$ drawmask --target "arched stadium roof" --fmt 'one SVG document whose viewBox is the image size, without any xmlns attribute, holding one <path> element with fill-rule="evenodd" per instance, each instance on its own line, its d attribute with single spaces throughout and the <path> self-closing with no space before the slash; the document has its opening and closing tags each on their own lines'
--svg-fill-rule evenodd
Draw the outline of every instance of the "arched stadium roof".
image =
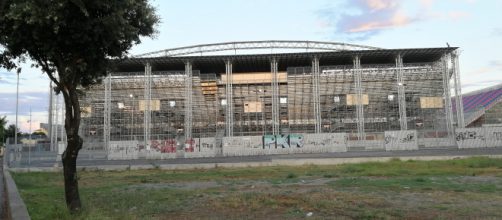
<svg viewBox="0 0 502 220">
<path fill-rule="evenodd" d="M 136 55 L 132 57 L 137 58 L 166 57 L 173 57 L 193 55 L 200 55 L 207 53 L 226 51 L 234 51 L 236 55 L 238 51 L 245 50 L 268 49 L 299 49 L 325 51 L 339 51 L 362 50 L 370 50 L 383 49 L 377 47 L 353 44 L 334 42 L 312 41 L 299 41 L 277 40 L 270 40 L 268 41 L 247 41 L 229 42 L 209 44 L 204 44 L 182 47 L 167 49 Z"/>
</svg>

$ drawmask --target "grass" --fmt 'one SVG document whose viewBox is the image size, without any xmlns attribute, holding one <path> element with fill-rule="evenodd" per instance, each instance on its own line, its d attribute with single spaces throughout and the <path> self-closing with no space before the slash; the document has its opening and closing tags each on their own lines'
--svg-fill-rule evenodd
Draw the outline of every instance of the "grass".
<svg viewBox="0 0 502 220">
<path fill-rule="evenodd" d="M 32 219 L 205 219 L 298 219 L 305 218 L 305 213 L 314 212 L 312 219 L 323 219 L 332 217 L 362 219 L 412 218 L 418 219 L 483 218 L 502 218 L 500 211 L 502 207 L 502 160 L 482 157 L 439 161 L 402 161 L 395 159 L 388 162 L 378 162 L 324 166 L 302 166 L 290 167 L 282 166 L 251 168 L 219 168 L 204 170 L 169 170 L 83 171 L 79 172 L 80 191 L 84 207 L 80 214 L 72 216 L 67 212 L 64 201 L 63 176 L 59 173 L 36 172 L 12 174 L 31 215 Z"/>
</svg>

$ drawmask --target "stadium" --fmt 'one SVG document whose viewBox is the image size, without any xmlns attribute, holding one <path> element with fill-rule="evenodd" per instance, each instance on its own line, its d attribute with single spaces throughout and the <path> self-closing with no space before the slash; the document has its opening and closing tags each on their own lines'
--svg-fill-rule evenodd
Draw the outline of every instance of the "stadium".
<svg viewBox="0 0 502 220">
<path fill-rule="evenodd" d="M 266 154 L 341 152 L 353 150 L 408 150 L 431 147 L 457 146 L 455 130 L 464 128 L 463 103 L 454 100 L 462 100 L 458 58 L 459 53 L 457 47 L 398 49 L 386 49 L 374 47 L 331 42 L 295 41 L 253 41 L 200 45 L 170 49 L 136 56 L 116 63 L 116 68 L 100 84 L 86 90 L 81 97 L 82 115 L 81 135 L 84 139 L 84 150 L 107 150 L 109 159 L 197 157 L 260 155 Z M 57 116 L 52 113 L 51 120 Z"/>
</svg>

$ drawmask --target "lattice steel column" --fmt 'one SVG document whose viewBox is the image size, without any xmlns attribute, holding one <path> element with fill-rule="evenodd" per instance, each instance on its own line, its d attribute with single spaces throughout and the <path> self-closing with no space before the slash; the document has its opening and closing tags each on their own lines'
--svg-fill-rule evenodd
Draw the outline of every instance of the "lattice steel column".
<svg viewBox="0 0 502 220">
<path fill-rule="evenodd" d="M 460 128 L 464 128 L 465 126 L 464 116 L 463 105 L 463 99 L 461 89 L 461 85 L 459 69 L 459 58 L 460 52 L 455 50 L 452 54 L 452 63 L 454 82 L 455 94 L 455 98 L 457 122 L 457 126 Z"/>
<path fill-rule="evenodd" d="M 186 61 L 185 64 L 185 92 L 184 90 L 185 96 L 185 113 L 184 124 L 185 122 L 184 128 L 185 126 L 184 132 L 185 142 L 192 139 L 192 129 L 193 105 L 192 94 L 193 90 L 192 77 L 192 65 L 190 61 Z"/>
<path fill-rule="evenodd" d="M 274 135 L 278 135 L 279 133 L 280 126 L 279 121 L 279 93 L 278 72 L 278 64 L 276 58 L 272 58 L 271 63 L 272 85 L 271 83 L 272 91 L 272 134 Z"/>
<path fill-rule="evenodd" d="M 312 89 L 314 109 L 315 125 L 315 133 L 321 133 L 321 116 L 320 101 L 319 80 L 320 71 L 319 64 L 319 59 L 318 57 L 314 57 L 312 61 Z"/>
<path fill-rule="evenodd" d="M 111 107 L 111 78 L 109 74 L 105 79 L 104 82 L 105 92 L 104 90 L 105 95 L 104 106 L 104 123 L 103 128 L 104 144 L 104 148 L 108 153 L 110 141 L 110 127 Z"/>
<path fill-rule="evenodd" d="M 145 68 L 144 90 L 145 109 L 144 112 L 144 146 L 148 146 L 150 140 L 151 128 L 151 67 L 150 63 L 146 63 Z"/>
<path fill-rule="evenodd" d="M 233 136 L 234 115 L 233 108 L 234 107 L 233 100 L 233 78 L 232 74 L 233 72 L 233 68 L 231 60 L 227 60 L 226 62 L 225 60 L 226 74 L 226 91 L 225 89 L 226 95 L 226 110 L 225 119 L 226 127 L 225 125 L 226 131 L 226 136 L 231 137 Z"/>
<path fill-rule="evenodd" d="M 400 126 L 401 130 L 407 130 L 407 120 L 406 109 L 405 88 L 403 76 L 403 61 L 402 57 L 399 53 L 396 58 L 396 62 L 397 82 L 398 100 L 399 112 L 400 122 Z"/>
<path fill-rule="evenodd" d="M 362 79 L 362 71 L 360 62 L 360 58 L 359 56 L 355 56 L 353 60 L 354 66 L 354 76 L 356 95 L 357 98 L 356 103 L 357 126 L 358 130 L 358 140 L 365 140 L 366 138 L 364 126 L 364 109 L 363 102 L 362 87 L 361 83 Z"/>
<path fill-rule="evenodd" d="M 442 57 L 443 79 L 444 97 L 443 97 L 445 101 L 445 112 L 446 128 L 448 133 L 448 137 L 453 137 L 453 124 L 452 109 L 450 88 L 450 72 L 448 68 L 448 66 L 450 59 L 450 54 L 446 54 Z"/>
</svg>

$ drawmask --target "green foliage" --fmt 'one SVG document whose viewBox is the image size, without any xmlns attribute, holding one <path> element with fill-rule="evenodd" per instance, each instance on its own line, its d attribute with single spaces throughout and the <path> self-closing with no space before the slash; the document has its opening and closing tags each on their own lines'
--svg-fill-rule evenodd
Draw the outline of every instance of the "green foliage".
<svg viewBox="0 0 502 220">
<path fill-rule="evenodd" d="M 155 27 L 159 20 L 154 8 L 145 0 L 109 0 L 105 1 L 85 0 L 1 0 L 0 5 L 0 66 L 9 69 L 15 68 L 27 59 L 34 61 L 34 67 L 40 68 L 52 81 L 56 85 L 55 91 L 63 95 L 65 106 L 65 127 L 68 141 L 66 150 L 63 154 L 63 164 L 66 177 L 65 187 L 69 193 L 65 194 L 68 207 L 73 213 L 77 213 L 81 208 L 81 204 L 78 194 L 78 185 L 75 179 L 77 155 L 82 146 L 82 140 L 78 134 L 80 123 L 80 104 L 78 99 L 80 87 L 86 87 L 98 82 L 111 68 L 110 59 L 123 59 L 132 46 L 141 42 L 140 36 L 152 37 L 155 32 Z"/>
<path fill-rule="evenodd" d="M 0 146 L 1 146 L 6 138 L 6 129 L 5 127 L 7 123 L 6 116 L 2 116 L 4 117 L 0 117 Z"/>
<path fill-rule="evenodd" d="M 122 58 L 133 45 L 141 42 L 140 36 L 152 36 L 155 32 L 155 26 L 159 20 L 153 7 L 148 4 L 146 0 L 116 0 L 104 1 L 82 0 L 4 0 L 0 6 L 0 43 L 5 49 L 2 54 L 3 66 L 10 69 L 14 66 L 9 61 L 18 59 L 29 58 L 36 62 L 35 66 L 41 67 L 44 72 L 51 75 L 57 70 L 61 81 L 73 85 L 91 85 L 104 75 L 109 67 L 109 58 Z"/>
</svg>

